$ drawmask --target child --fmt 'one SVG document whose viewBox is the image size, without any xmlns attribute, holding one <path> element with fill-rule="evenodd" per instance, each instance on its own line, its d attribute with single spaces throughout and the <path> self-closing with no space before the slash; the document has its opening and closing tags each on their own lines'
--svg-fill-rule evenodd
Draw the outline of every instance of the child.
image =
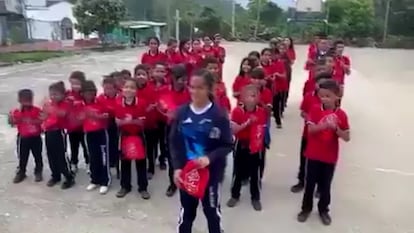
<svg viewBox="0 0 414 233">
<path fill-rule="evenodd" d="M 203 37 L 203 40 L 204 44 L 202 48 L 202 53 L 203 59 L 204 59 L 208 57 L 213 57 L 217 59 L 219 59 L 219 54 L 217 50 L 213 47 L 213 40 L 215 39 L 207 35 Z"/>
<path fill-rule="evenodd" d="M 260 106 L 260 94 L 258 88 L 252 84 L 243 88 L 242 99 L 242 105 L 235 108 L 231 114 L 232 126 L 232 130 L 236 137 L 236 148 L 234 152 L 234 164 L 233 181 L 231 191 L 231 199 L 227 202 L 227 206 L 234 208 L 239 201 L 242 182 L 245 178 L 245 172 L 248 171 L 248 175 L 250 179 L 250 187 L 252 206 L 257 211 L 262 211 L 262 206 L 260 200 L 261 179 L 260 174 L 261 161 L 265 150 L 264 143 L 264 131 L 267 123 L 268 115 L 267 109 Z M 260 141 L 261 147 L 253 150 L 252 143 L 254 144 L 259 143 L 255 141 Z M 260 131 L 256 133 L 252 131 L 259 127 Z"/>
<path fill-rule="evenodd" d="M 115 81 L 117 91 L 117 95 L 118 94 L 122 92 L 122 89 L 125 79 L 124 75 L 120 72 L 116 71 L 111 73 L 107 76 L 104 76 L 104 78 L 110 77 L 108 78 L 113 78 Z"/>
<path fill-rule="evenodd" d="M 332 72 L 329 67 L 330 61 L 332 59 L 327 59 L 326 57 L 322 57 L 322 58 L 318 60 L 313 68 L 314 69 L 309 72 L 309 78 L 305 83 L 303 89 L 302 95 L 304 96 L 308 93 L 311 93 L 315 91 L 316 82 L 315 81 L 316 79 L 314 78 L 320 75 L 320 74 L 325 73 L 332 74 Z"/>
<path fill-rule="evenodd" d="M 287 51 L 288 51 L 286 46 L 284 43 L 280 43 L 278 46 L 279 55 L 278 53 L 278 59 L 284 64 L 286 73 L 286 78 L 280 78 L 278 81 L 278 88 L 282 93 L 283 98 L 282 109 L 282 115 L 287 105 L 287 101 L 289 93 L 289 89 L 291 80 L 292 72 L 292 62 L 289 57 Z"/>
<path fill-rule="evenodd" d="M 345 76 L 349 76 L 351 73 L 351 62 L 349 57 L 344 55 L 343 54 L 345 46 L 344 42 L 340 40 L 334 42 L 335 50 L 335 65 L 334 70 L 335 68 L 335 74 L 334 78 L 339 84 L 341 88 L 341 97 L 343 96 L 345 80 Z"/>
<path fill-rule="evenodd" d="M 327 73 L 322 73 L 315 77 L 315 84 L 314 91 L 307 93 L 304 97 L 300 106 L 301 113 L 301 117 L 303 118 L 305 123 L 302 135 L 301 143 L 300 148 L 300 163 L 299 167 L 298 178 L 299 182 L 295 185 L 291 187 L 291 192 L 296 193 L 300 192 L 303 190 L 305 183 L 305 170 L 306 158 L 304 153 L 306 149 L 307 143 L 308 130 L 307 121 L 309 114 L 310 110 L 315 106 L 321 106 L 321 101 L 318 95 L 317 91 L 320 83 L 324 81 L 332 78 L 331 74 Z"/>
<path fill-rule="evenodd" d="M 217 59 L 213 57 L 209 57 L 205 59 L 204 58 L 203 64 L 204 62 L 204 68 L 208 71 L 212 73 L 215 78 L 216 81 L 215 86 L 215 101 L 217 101 L 218 105 L 223 108 L 223 110 L 227 112 L 228 114 L 231 110 L 231 106 L 230 101 L 227 95 L 226 90 L 225 83 L 221 80 L 219 78 L 219 63 Z"/>
<path fill-rule="evenodd" d="M 45 132 L 45 144 L 51 172 L 51 178 L 46 185 L 51 188 L 60 182 L 62 173 L 64 175 L 66 180 L 62 184 L 61 188 L 66 189 L 70 188 L 75 184 L 74 175 L 72 174 L 66 153 L 66 140 L 65 125 L 70 108 L 70 104 L 65 99 L 65 88 L 63 82 L 57 82 L 49 85 L 49 96 L 50 100 L 44 105 L 43 109 L 45 119 L 43 123 L 43 128 Z"/>
<path fill-rule="evenodd" d="M 128 136 L 136 136 L 143 140 L 144 140 L 143 134 L 144 130 L 144 123 L 146 116 L 146 109 L 148 106 L 147 102 L 143 99 L 137 98 L 136 94 L 137 92 L 137 84 L 135 80 L 131 79 L 127 79 L 124 85 L 123 92 L 123 96 L 118 100 L 115 112 L 117 125 L 120 127 L 121 141 L 125 139 Z M 132 161 L 125 157 L 127 151 L 122 151 L 123 158 L 121 160 L 121 190 L 115 195 L 119 198 L 124 198 L 131 190 L 131 165 Z M 148 183 L 147 172 L 146 159 L 144 158 L 140 160 L 135 160 L 135 164 L 137 173 L 138 191 L 143 199 L 150 199 L 150 195 L 147 190 Z"/>
<path fill-rule="evenodd" d="M 292 38 L 290 37 L 288 37 L 284 39 L 284 43 L 287 48 L 287 55 L 289 58 L 291 62 L 291 65 L 293 65 L 296 59 L 296 53 L 294 43 Z"/>
<path fill-rule="evenodd" d="M 35 163 L 34 176 L 35 174 L 35 182 L 41 182 L 43 179 L 42 173 L 43 169 L 42 152 L 41 123 L 42 125 L 41 114 L 41 109 L 33 105 L 33 92 L 29 89 L 23 89 L 18 91 L 18 101 L 21 107 L 12 111 L 11 110 L 9 117 L 9 124 L 17 127 L 18 134 L 17 135 L 17 150 L 19 161 L 18 170 L 13 180 L 15 184 L 22 182 L 26 177 L 26 169 L 30 152 L 32 153 Z"/>
<path fill-rule="evenodd" d="M 213 47 L 216 51 L 218 60 L 219 60 L 219 76 L 221 80 L 223 76 L 223 68 L 225 60 L 226 55 L 226 51 L 225 48 L 220 45 L 221 43 L 221 39 L 222 39 L 221 35 L 217 33 L 217 34 L 214 35 Z"/>
<path fill-rule="evenodd" d="M 159 132 L 158 128 L 158 113 L 156 110 L 156 93 L 154 83 L 149 81 L 149 77 L 148 68 L 144 65 L 137 65 L 134 70 L 135 78 L 136 83 L 137 81 L 137 95 L 138 99 L 143 99 L 147 102 L 148 106 L 146 110 L 145 131 L 144 133 L 145 137 L 145 141 L 146 155 L 148 162 L 148 172 L 147 177 L 150 181 L 154 175 L 155 171 L 155 161 L 158 155 Z"/>
<path fill-rule="evenodd" d="M 171 127 L 170 142 L 170 148 L 174 170 L 174 181 L 178 186 L 182 184 L 182 170 L 189 161 L 197 163 L 200 169 L 208 168 L 210 174 L 205 194 L 201 201 L 203 206 L 204 213 L 207 219 L 208 228 L 210 233 L 222 233 L 220 202 L 220 187 L 224 176 L 226 164 L 227 156 L 232 150 L 232 135 L 227 114 L 212 101 L 214 89 L 215 77 L 208 71 L 202 70 L 194 73 L 190 84 L 191 102 L 183 106 L 178 110 Z M 179 224 L 177 232 L 182 233 L 187 233 L 192 231 L 193 223 L 196 217 L 199 198 L 192 196 L 183 190 L 180 190 L 181 211 Z M 197 140 L 193 139 L 197 136 Z"/>
<path fill-rule="evenodd" d="M 182 58 L 180 54 L 177 50 L 178 46 L 178 41 L 175 39 L 169 39 L 167 43 L 167 49 L 165 50 L 166 60 L 167 65 L 170 70 L 174 65 L 179 64 L 182 62 Z"/>
<path fill-rule="evenodd" d="M 117 92 L 118 92 L 117 88 L 116 79 L 109 77 L 104 78 L 102 83 L 103 89 L 103 93 L 98 96 L 96 100 L 100 105 L 105 107 L 109 117 L 108 120 L 108 126 L 107 130 L 108 134 L 108 140 L 109 162 L 109 166 L 112 168 L 116 168 L 119 173 L 119 151 L 118 146 L 119 148 L 119 143 L 118 128 L 115 122 L 115 113 L 117 98 Z"/>
<path fill-rule="evenodd" d="M 125 69 L 122 69 L 124 70 L 120 70 L 122 71 L 120 72 L 123 77 L 124 81 L 126 79 L 130 79 L 132 76 L 130 71 Z"/>
<path fill-rule="evenodd" d="M 144 53 L 142 56 L 141 60 L 141 64 L 144 64 L 150 66 L 151 68 L 158 62 L 165 62 L 166 60 L 166 55 L 159 50 L 160 44 L 160 40 L 156 37 L 150 37 L 148 40 L 148 44 L 149 48 L 148 52 Z"/>
<path fill-rule="evenodd" d="M 169 97 L 174 101 L 175 107 L 179 107 L 190 102 L 190 95 L 188 90 L 186 86 L 187 82 L 187 79 L 185 67 L 181 65 L 175 65 L 172 70 L 173 80 L 173 84 L 171 89 L 168 93 Z M 168 171 L 170 182 L 169 186 L 166 192 L 166 196 L 171 197 L 176 193 L 177 187 L 174 182 L 173 177 L 174 171 L 171 158 L 170 152 L 167 146 L 168 165 L 169 169 Z M 167 118 L 166 136 L 165 140 L 167 145 L 169 145 L 169 138 L 168 136 L 170 132 L 171 126 L 171 121 L 175 113 L 175 109 L 160 110 L 165 113 L 165 117 Z"/>
<path fill-rule="evenodd" d="M 261 57 L 259 52 L 257 51 L 252 51 L 248 54 L 248 58 L 253 59 L 254 61 L 254 67 L 251 68 L 254 68 L 258 66 L 260 66 L 261 61 Z"/>
<path fill-rule="evenodd" d="M 332 80 L 327 80 L 319 84 L 318 94 L 323 105 L 313 107 L 309 114 L 307 121 L 308 127 L 308 142 L 305 153 L 307 159 L 306 168 L 306 173 L 305 190 L 302 205 L 302 210 L 298 215 L 298 222 L 305 222 L 311 213 L 313 205 L 313 196 L 316 183 L 320 192 L 320 197 L 318 205 L 319 215 L 323 224 L 326 225 L 331 225 L 331 218 L 329 214 L 329 206 L 331 198 L 331 185 L 336 164 L 338 160 L 339 147 L 339 143 L 338 139 L 340 138 L 348 142 L 350 139 L 349 125 L 346 113 L 341 109 L 337 107 L 338 96 L 340 89 L 336 81 Z"/>
<path fill-rule="evenodd" d="M 108 132 L 107 131 L 109 114 L 107 108 L 96 100 L 97 89 L 93 81 L 88 80 L 84 82 L 82 89 L 82 94 L 84 101 L 84 107 L 85 117 L 83 123 L 83 127 L 85 134 L 85 138 L 90 157 L 91 183 L 86 187 L 87 191 L 91 191 L 97 189 L 99 186 L 99 193 L 103 195 L 109 191 L 109 187 L 111 183 L 111 176 L 109 164 Z"/>
<path fill-rule="evenodd" d="M 81 89 L 82 83 L 86 80 L 84 72 L 79 71 L 75 71 L 70 74 L 69 81 L 72 90 L 67 91 L 66 95 L 66 99 L 71 102 L 72 106 L 71 110 L 68 114 L 68 118 L 67 131 L 69 138 L 71 153 L 71 170 L 76 173 L 78 170 L 78 165 L 79 161 L 78 157 L 79 153 L 79 146 L 81 145 L 83 149 L 83 154 L 86 166 L 89 171 L 89 158 L 86 147 L 84 139 L 84 135 L 82 127 L 82 122 L 78 120 L 79 109 L 82 108 L 82 104 L 83 100 L 81 94 Z"/>
<path fill-rule="evenodd" d="M 250 74 L 254 66 L 254 60 L 246 57 L 242 59 L 238 76 L 236 77 L 233 83 L 233 96 L 237 99 L 239 99 L 240 93 L 243 88 L 251 83 Z"/>
</svg>

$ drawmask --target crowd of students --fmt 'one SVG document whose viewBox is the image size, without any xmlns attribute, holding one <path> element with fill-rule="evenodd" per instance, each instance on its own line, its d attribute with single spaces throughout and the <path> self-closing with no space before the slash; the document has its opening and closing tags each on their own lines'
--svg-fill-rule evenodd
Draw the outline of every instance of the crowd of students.
<svg viewBox="0 0 414 233">
<path fill-rule="evenodd" d="M 260 52 L 252 51 L 242 59 L 239 72 L 232 85 L 236 106 L 232 106 L 222 76 L 226 53 L 224 48 L 220 46 L 220 35 L 207 36 L 200 40 L 170 40 L 165 51 L 160 51 L 160 41 L 155 37 L 148 40 L 149 49 L 141 58 L 141 63 L 135 67 L 132 73 L 127 70 L 111 73 L 102 79 L 103 92 L 98 94 L 96 85 L 80 71 L 73 72 L 69 77 L 70 88 L 66 88 L 63 80 L 49 85 L 49 97 L 38 107 L 33 104 L 34 93 L 29 89 L 23 89 L 18 92 L 20 107 L 10 112 L 9 123 L 18 128 L 17 147 L 19 163 L 13 183 L 21 183 L 26 177 L 26 170 L 29 154 L 32 153 L 35 159 L 35 182 L 43 181 L 42 142 L 41 134 L 45 133 L 45 145 L 51 173 L 47 186 L 54 187 L 64 178 L 61 188 L 68 189 L 74 185 L 79 161 L 79 147 L 83 147 L 83 154 L 91 182 L 86 188 L 89 192 L 99 188 L 99 194 L 107 194 L 112 181 L 111 168 L 115 168 L 120 179 L 121 187 L 115 196 L 123 198 L 132 190 L 131 179 L 131 166 L 135 163 L 139 193 L 143 199 L 150 199 L 148 185 L 154 174 L 157 159 L 161 170 L 168 170 L 169 183 L 165 194 L 170 197 L 180 190 L 181 211 L 179 225 L 179 233 L 190 233 L 200 198 L 207 220 L 210 233 L 221 233 L 220 188 L 224 175 L 228 153 L 233 152 L 233 171 L 230 198 L 227 203 L 227 207 L 234 207 L 239 203 L 241 187 L 249 183 L 252 207 L 258 211 L 262 210 L 261 195 L 262 178 L 265 170 L 266 151 L 270 148 L 271 117 L 273 117 L 277 128 L 282 128 L 283 113 L 287 105 L 292 75 L 292 67 L 296 58 L 293 42 L 290 38 L 272 40 L 269 47 Z M 332 47 L 325 36 L 320 34 L 310 46 L 305 67 L 309 72 L 309 77 L 304 85 L 301 115 L 305 122 L 300 151 L 299 182 L 290 189 L 295 193 L 304 190 L 302 209 L 298 216 L 298 221 L 305 222 L 312 209 L 315 185 L 319 194 L 318 210 L 323 223 L 329 225 L 331 221 L 329 214 L 330 190 L 339 148 L 338 139 L 349 140 L 349 125 L 346 113 L 340 107 L 345 77 L 350 73 L 350 59 L 343 55 L 344 43 L 339 40 L 334 42 Z M 67 157 L 67 137 L 69 138 L 70 158 Z M 194 190 L 203 192 L 196 196 Z M 193 170 L 200 171 L 194 177 Z M 186 184 L 186 179 L 193 187 Z"/>
</svg>

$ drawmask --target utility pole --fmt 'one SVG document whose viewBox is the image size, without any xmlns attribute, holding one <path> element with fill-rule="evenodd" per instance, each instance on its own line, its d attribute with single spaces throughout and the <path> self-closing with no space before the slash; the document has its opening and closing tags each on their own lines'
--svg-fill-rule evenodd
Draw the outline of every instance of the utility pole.
<svg viewBox="0 0 414 233">
<path fill-rule="evenodd" d="M 179 41 L 180 37 L 179 38 L 180 28 L 180 20 L 181 20 L 180 16 L 180 12 L 177 8 L 174 20 L 175 18 L 175 36 L 177 41 Z"/>
<path fill-rule="evenodd" d="M 232 28 L 232 35 L 235 39 L 236 35 L 236 28 L 235 24 L 236 18 L 236 4 L 235 0 L 232 0 L 232 23 L 231 21 L 232 25 L 231 24 Z"/>
<path fill-rule="evenodd" d="M 257 13 L 256 24 L 254 32 L 254 38 L 257 38 L 258 28 L 260 24 L 260 20 L 261 6 L 262 1 L 260 0 L 256 0 L 258 1 L 257 8 Z"/>
<path fill-rule="evenodd" d="M 386 41 L 388 33 L 388 29 L 389 19 L 391 4 L 391 0 L 387 0 L 386 7 L 384 23 L 384 28 L 382 42 L 384 43 Z"/>
</svg>

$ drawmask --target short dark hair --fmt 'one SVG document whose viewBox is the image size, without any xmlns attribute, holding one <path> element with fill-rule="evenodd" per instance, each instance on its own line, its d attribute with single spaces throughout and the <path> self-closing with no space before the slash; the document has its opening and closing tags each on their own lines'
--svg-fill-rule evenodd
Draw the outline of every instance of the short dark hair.
<svg viewBox="0 0 414 233">
<path fill-rule="evenodd" d="M 154 65 L 154 67 L 158 65 L 162 66 L 167 67 L 167 64 L 165 62 L 161 61 L 157 61 Z"/>
<path fill-rule="evenodd" d="M 160 39 L 159 41 L 158 37 L 154 36 L 150 37 L 147 39 L 148 46 L 151 40 L 155 40 L 158 44 L 159 46 L 160 44 Z"/>
<path fill-rule="evenodd" d="M 136 80 L 132 78 L 126 78 L 125 80 L 125 84 L 127 82 L 133 82 L 138 89 L 138 85 Z"/>
<path fill-rule="evenodd" d="M 49 91 L 56 91 L 63 94 L 66 92 L 65 85 L 63 81 L 59 81 L 59 82 L 52 83 L 49 87 Z"/>
<path fill-rule="evenodd" d="M 85 73 L 81 71 L 74 71 L 70 74 L 69 79 L 73 79 L 78 80 L 81 82 L 84 82 L 86 79 Z"/>
<path fill-rule="evenodd" d="M 219 64 L 219 62 L 217 58 L 210 56 L 209 56 L 205 58 L 202 63 L 204 68 L 205 68 L 210 64 Z"/>
<path fill-rule="evenodd" d="M 315 81 L 318 82 L 321 80 L 327 80 L 332 79 L 332 74 L 327 72 L 323 72 L 321 73 L 316 75 L 315 77 Z"/>
<path fill-rule="evenodd" d="M 248 57 L 254 56 L 258 58 L 259 60 L 260 58 L 260 53 L 257 51 L 251 51 L 250 53 L 249 51 Z"/>
<path fill-rule="evenodd" d="M 340 94 L 340 87 L 338 83 L 335 80 L 331 79 L 327 79 L 319 84 L 319 89 L 324 89 L 329 90 L 338 95 Z"/>
<path fill-rule="evenodd" d="M 272 52 L 274 51 L 270 48 L 265 48 L 261 51 L 261 55 L 262 55 L 266 52 L 274 53 Z"/>
<path fill-rule="evenodd" d="M 253 69 L 250 75 L 252 79 L 258 79 L 262 80 L 265 79 L 265 73 L 263 69 L 259 67 L 257 67 Z"/>
<path fill-rule="evenodd" d="M 143 64 L 138 64 L 140 65 L 135 66 L 134 70 L 134 74 L 136 74 L 138 70 L 144 70 L 148 75 L 149 67 L 147 65 Z"/>
<path fill-rule="evenodd" d="M 105 77 L 102 82 L 102 84 L 105 84 L 103 85 L 107 84 L 116 86 L 116 80 L 112 77 Z"/>
<path fill-rule="evenodd" d="M 170 38 L 167 43 L 167 46 L 170 46 L 174 44 L 178 43 L 177 39 L 173 38 Z"/>
<path fill-rule="evenodd" d="M 113 77 L 113 78 L 117 77 L 122 76 L 122 73 L 118 71 L 115 71 L 111 73 L 110 72 L 109 77 Z"/>
<path fill-rule="evenodd" d="M 345 43 L 343 40 L 339 39 L 335 41 L 334 44 L 335 49 L 336 47 L 336 46 L 340 44 L 344 45 Z"/>
<path fill-rule="evenodd" d="M 172 76 L 174 80 L 177 80 L 181 78 L 186 76 L 187 75 L 187 71 L 185 65 L 183 64 L 180 64 L 173 66 L 171 70 Z"/>
<path fill-rule="evenodd" d="M 18 91 L 18 99 L 27 99 L 32 100 L 34 95 L 33 91 L 30 89 L 22 89 Z"/>
<path fill-rule="evenodd" d="M 123 69 L 120 73 L 123 75 L 128 75 L 130 78 L 132 76 L 130 71 L 126 69 Z"/>
<path fill-rule="evenodd" d="M 90 80 L 86 80 L 82 85 L 81 91 L 84 92 L 95 92 L 96 94 L 97 90 L 96 86 L 94 82 L 95 81 Z"/>
</svg>

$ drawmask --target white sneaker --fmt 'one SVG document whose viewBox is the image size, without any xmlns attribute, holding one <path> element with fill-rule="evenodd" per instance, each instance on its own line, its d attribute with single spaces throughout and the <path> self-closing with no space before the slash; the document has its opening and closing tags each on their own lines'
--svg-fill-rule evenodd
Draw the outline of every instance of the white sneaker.
<svg viewBox="0 0 414 233">
<path fill-rule="evenodd" d="M 94 184 L 89 184 L 86 189 L 88 191 L 92 191 L 98 188 L 98 185 Z"/>
<path fill-rule="evenodd" d="M 103 195 L 104 195 L 109 191 L 109 187 L 107 186 L 101 186 L 99 190 L 99 193 Z"/>
</svg>

